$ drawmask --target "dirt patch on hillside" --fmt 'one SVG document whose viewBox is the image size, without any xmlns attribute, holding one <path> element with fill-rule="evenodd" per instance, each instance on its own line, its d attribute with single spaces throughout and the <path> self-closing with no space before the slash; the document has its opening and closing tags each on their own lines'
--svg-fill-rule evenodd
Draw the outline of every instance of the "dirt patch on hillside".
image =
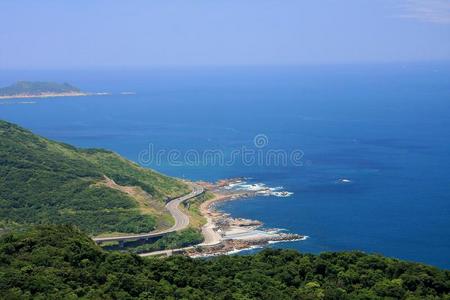
<svg viewBox="0 0 450 300">
<path fill-rule="evenodd" d="M 98 182 L 96 185 L 105 186 L 109 188 L 117 190 L 126 194 L 132 198 L 136 201 L 142 214 L 146 214 L 151 215 L 156 218 L 157 224 L 157 228 L 162 230 L 163 229 L 170 228 L 173 224 L 173 220 L 170 214 L 161 201 L 153 199 L 151 195 L 145 191 L 141 187 L 135 186 L 123 186 L 118 184 L 112 179 L 106 176 L 105 175 L 103 180 Z"/>
</svg>

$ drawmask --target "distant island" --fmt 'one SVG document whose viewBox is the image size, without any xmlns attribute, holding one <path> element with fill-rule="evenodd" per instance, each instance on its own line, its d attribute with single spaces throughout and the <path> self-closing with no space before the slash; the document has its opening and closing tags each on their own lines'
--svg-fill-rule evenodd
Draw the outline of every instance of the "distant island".
<svg viewBox="0 0 450 300">
<path fill-rule="evenodd" d="M 0 88 L 0 99 L 27 98 L 42 98 L 51 97 L 74 96 L 85 96 L 90 95 L 82 91 L 78 88 L 67 83 L 43 82 L 19 81 L 7 87 Z"/>
</svg>

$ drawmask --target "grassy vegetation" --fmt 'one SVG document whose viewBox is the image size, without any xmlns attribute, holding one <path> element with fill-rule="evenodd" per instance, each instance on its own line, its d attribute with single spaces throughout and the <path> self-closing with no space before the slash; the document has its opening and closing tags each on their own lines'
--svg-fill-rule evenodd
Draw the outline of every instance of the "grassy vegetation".
<svg viewBox="0 0 450 300">
<path fill-rule="evenodd" d="M 35 82 L 23 81 L 19 81 L 7 87 L 0 88 L 0 96 L 28 95 L 38 95 L 48 93 L 60 93 L 77 92 L 81 90 L 67 83 L 62 84 L 51 82 Z"/>
<path fill-rule="evenodd" d="M 206 220 L 202 215 L 200 211 L 200 204 L 215 197 L 214 196 L 213 194 L 209 192 L 205 192 L 194 198 L 186 202 L 182 208 L 184 212 L 188 214 L 190 219 L 190 226 L 191 228 L 200 229 L 206 222 Z"/>
<path fill-rule="evenodd" d="M 141 258 L 135 255 L 103 251 L 86 236 L 76 229 L 68 226 L 41 226 L 25 232 L 13 233 L 3 236 L 0 240 L 0 299 L 193 299 L 343 299 L 450 299 L 450 272 L 428 266 L 375 255 L 369 255 L 358 252 L 326 253 L 319 255 L 303 254 L 290 250 L 265 250 L 255 255 L 243 256 L 226 256 L 209 259 L 194 259 L 178 256 L 163 259 L 157 258 Z"/>
<path fill-rule="evenodd" d="M 162 250 L 171 249 L 176 249 L 196 245 L 204 241 L 201 232 L 201 227 L 206 223 L 206 219 L 201 215 L 199 207 L 201 203 L 215 197 L 211 192 L 206 192 L 180 205 L 181 210 L 185 212 L 189 217 L 190 221 L 188 229 L 168 234 L 156 241 L 152 242 L 148 242 L 142 245 L 132 245 L 126 244 L 122 250 L 132 253 L 142 253 Z M 101 245 L 101 247 L 107 248 L 111 246 L 117 245 L 117 243 L 106 243 Z"/>
<path fill-rule="evenodd" d="M 133 253 L 142 253 L 162 250 L 171 249 L 176 249 L 196 245 L 204 241 L 201 232 L 201 227 L 206 223 L 206 219 L 201 215 L 199 207 L 202 202 L 215 198 L 213 194 L 209 192 L 205 192 L 194 198 L 184 203 L 180 207 L 189 217 L 190 221 L 188 229 L 177 232 L 173 232 L 154 242 L 149 242 L 145 244 L 136 246 L 126 244 L 124 250 Z M 103 244 L 102 247 L 107 247 L 115 244 Z"/>
<path fill-rule="evenodd" d="M 47 140 L 13 124 L 0 120 L 0 193 L 0 230 L 31 224 L 73 224 L 94 235 L 107 232 L 138 233 L 151 231 L 158 224 L 167 224 L 169 218 L 168 213 L 163 210 L 164 203 L 169 199 L 188 193 L 190 188 L 180 181 L 143 168 L 132 162 L 127 160 L 112 152 L 100 149 L 81 149 L 65 144 Z M 105 183 L 105 177 L 114 181 L 114 187 Z M 129 187 L 130 193 L 125 192 L 116 186 Z M 148 196 L 145 200 L 141 197 L 143 193 Z M 133 193 L 137 190 L 142 193 Z"/>
</svg>

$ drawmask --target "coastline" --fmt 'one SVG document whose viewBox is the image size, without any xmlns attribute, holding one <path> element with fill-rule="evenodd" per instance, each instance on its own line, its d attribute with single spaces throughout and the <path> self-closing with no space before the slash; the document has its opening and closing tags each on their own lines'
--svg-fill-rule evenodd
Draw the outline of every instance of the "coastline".
<svg viewBox="0 0 450 300">
<path fill-rule="evenodd" d="M 7 96 L 0 96 L 0 100 L 17 99 L 38 98 L 45 98 L 66 97 L 87 96 L 97 95 L 101 95 L 101 93 L 93 93 L 75 92 L 72 92 L 68 93 L 48 93 L 31 95 L 27 94 L 22 94 Z"/>
<path fill-rule="evenodd" d="M 236 218 L 218 210 L 215 205 L 221 202 L 239 200 L 250 197 L 256 196 L 259 194 L 250 190 L 236 191 L 227 193 L 223 193 L 229 186 L 234 184 L 237 179 L 231 179 L 230 182 L 213 191 L 214 198 L 206 201 L 201 204 L 200 209 L 201 214 L 207 219 L 207 223 L 202 227 L 202 233 L 205 239 L 200 248 L 189 249 L 187 254 L 192 257 L 197 257 L 212 256 L 224 254 L 233 254 L 242 251 L 260 248 L 272 243 L 302 240 L 307 238 L 307 236 L 290 233 L 285 233 L 278 229 L 268 229 L 262 228 L 264 224 L 260 221 L 240 218 Z"/>
<path fill-rule="evenodd" d="M 236 200 L 261 195 L 265 196 L 272 195 L 278 195 L 278 197 L 287 197 L 281 192 L 274 192 L 280 189 L 267 187 L 263 184 L 255 185 L 247 185 L 243 178 L 239 178 L 222 180 L 215 183 L 201 182 L 196 183 L 213 195 L 212 198 L 201 203 L 199 207 L 200 213 L 206 220 L 206 223 L 200 228 L 204 239 L 202 243 L 195 245 L 178 249 L 174 249 L 138 254 L 143 256 L 182 254 L 192 257 L 207 257 L 211 256 L 232 254 L 247 250 L 262 248 L 273 243 L 303 240 L 308 236 L 292 233 L 285 233 L 284 230 L 275 228 L 269 229 L 263 228 L 263 223 L 258 220 L 253 220 L 233 217 L 228 214 L 218 210 L 215 206 L 217 203 Z M 258 186 L 261 188 L 254 188 Z"/>
</svg>

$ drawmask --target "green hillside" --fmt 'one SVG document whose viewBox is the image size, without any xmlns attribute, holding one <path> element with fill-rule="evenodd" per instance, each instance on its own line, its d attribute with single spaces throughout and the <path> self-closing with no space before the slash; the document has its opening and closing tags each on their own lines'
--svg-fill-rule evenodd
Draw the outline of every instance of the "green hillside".
<svg viewBox="0 0 450 300">
<path fill-rule="evenodd" d="M 71 85 L 67 83 L 43 82 L 19 81 L 7 87 L 0 88 L 0 96 L 30 95 L 39 95 L 49 93 L 56 93 L 54 94 L 63 93 L 77 93 L 82 92 L 78 88 Z"/>
<path fill-rule="evenodd" d="M 112 152 L 99 149 L 80 149 L 69 145 L 48 140 L 8 122 L 0 121 L 0 195 L 0 225 L 2 229 L 31 224 L 73 224 L 93 235 L 114 232 L 134 233 L 147 232 L 158 226 L 170 226 L 171 218 L 164 210 L 165 200 L 190 192 L 188 186 L 180 181 L 143 168 L 132 162 L 127 160 Z"/>
<path fill-rule="evenodd" d="M 289 299 L 380 299 L 450 299 L 450 272 L 428 266 L 375 255 L 369 255 L 358 252 L 326 253 L 319 255 L 304 254 L 291 250 L 265 250 L 255 255 L 237 256 L 226 256 L 205 260 L 174 256 L 166 259 L 152 258 L 141 258 L 135 255 L 103 251 L 85 235 L 72 227 L 44 226 L 24 232 L 5 235 L 0 240 L 0 299 L 204 299 L 276 299 L 280 300 Z"/>
</svg>

